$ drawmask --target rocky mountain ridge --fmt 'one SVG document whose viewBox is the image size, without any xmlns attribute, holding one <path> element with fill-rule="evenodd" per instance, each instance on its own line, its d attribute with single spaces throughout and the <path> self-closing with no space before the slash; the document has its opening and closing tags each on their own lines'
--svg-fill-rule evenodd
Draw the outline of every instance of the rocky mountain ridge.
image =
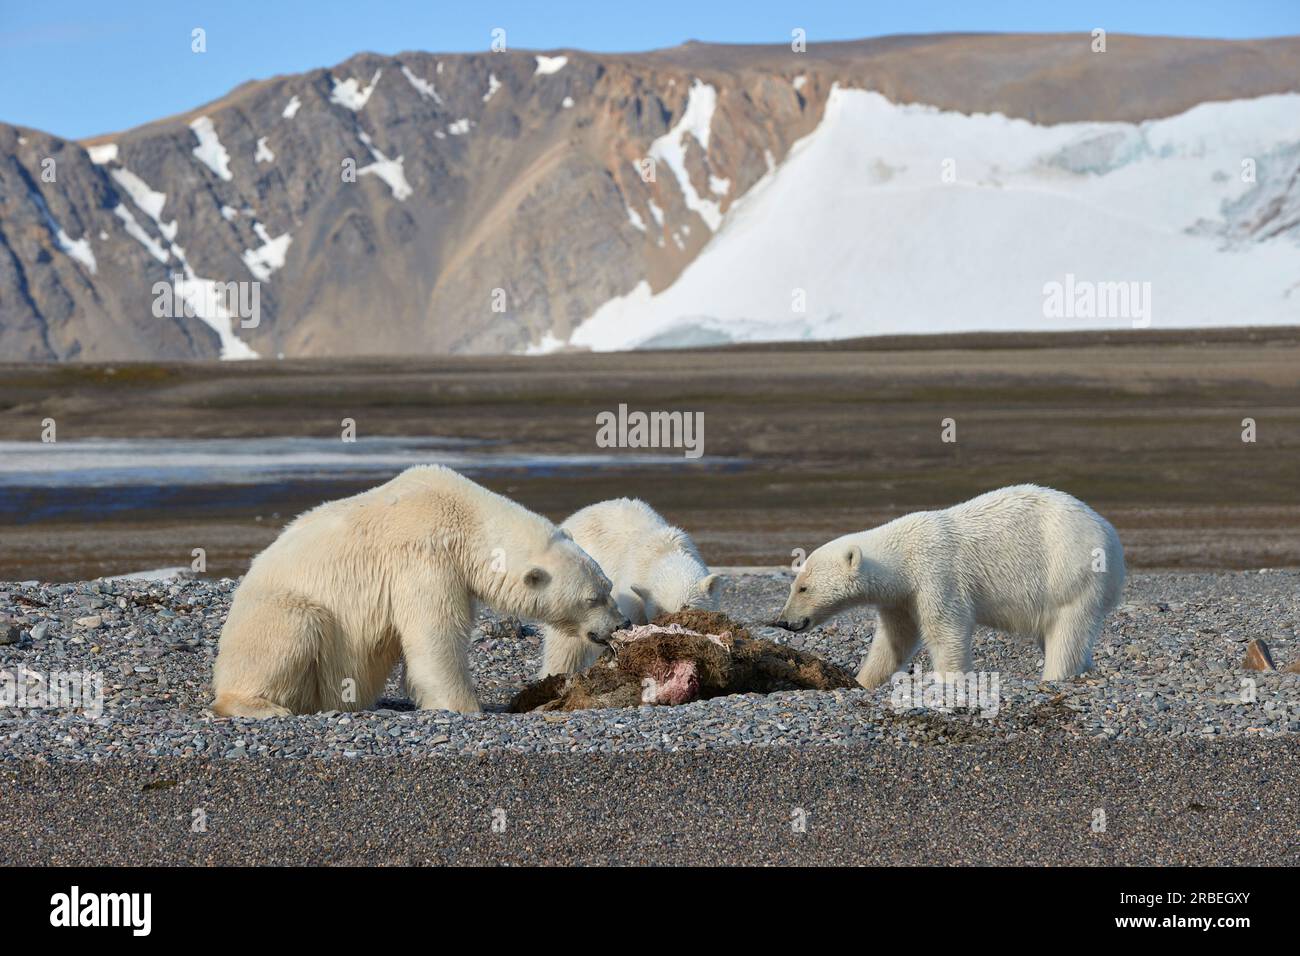
<svg viewBox="0 0 1300 956">
<path fill-rule="evenodd" d="M 569 50 L 458 54 L 360 54 L 335 67 L 248 83 L 193 112 L 80 143 L 0 123 L 0 360 L 101 360 L 520 352 L 555 347 L 604 304 L 645 282 L 654 292 L 666 288 L 697 258 L 735 203 L 785 161 L 793 145 L 816 128 L 834 87 L 871 89 L 898 103 L 922 103 L 965 113 L 996 112 L 1045 124 L 1084 120 L 1140 120 L 1173 115 L 1203 102 L 1300 91 L 1300 38 L 1234 42 L 1110 36 L 1106 53 L 1093 53 L 1089 36 L 943 35 L 809 45 L 808 50 L 696 44 L 642 54 L 593 54 Z M 1281 198 L 1266 209 L 1242 209 L 1242 221 L 1273 220 L 1297 198 L 1283 175 Z"/>
</svg>

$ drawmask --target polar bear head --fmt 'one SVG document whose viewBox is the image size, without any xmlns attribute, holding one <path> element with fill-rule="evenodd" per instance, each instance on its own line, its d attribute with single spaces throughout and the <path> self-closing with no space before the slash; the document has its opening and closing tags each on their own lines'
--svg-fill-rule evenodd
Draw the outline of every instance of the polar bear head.
<svg viewBox="0 0 1300 956">
<path fill-rule="evenodd" d="M 630 588 L 635 600 L 622 602 L 630 619 L 637 623 L 645 623 L 661 614 L 688 609 L 717 611 L 720 607 L 719 577 L 712 573 L 693 555 L 679 551 L 669 551 L 650 566 L 643 583 L 632 584 Z"/>
<path fill-rule="evenodd" d="M 611 582 L 592 558 L 576 544 L 566 532 L 557 530 L 544 546 L 524 556 L 512 591 L 519 596 L 512 612 L 579 635 L 597 644 L 606 644 L 611 633 L 630 624 L 613 599 Z"/>
<path fill-rule="evenodd" d="M 788 598 L 776 621 L 776 625 L 794 632 L 806 630 L 850 606 L 862 603 L 867 598 L 863 581 L 864 555 L 858 544 L 846 539 L 837 539 L 817 549 L 807 558 L 792 584 Z"/>
</svg>

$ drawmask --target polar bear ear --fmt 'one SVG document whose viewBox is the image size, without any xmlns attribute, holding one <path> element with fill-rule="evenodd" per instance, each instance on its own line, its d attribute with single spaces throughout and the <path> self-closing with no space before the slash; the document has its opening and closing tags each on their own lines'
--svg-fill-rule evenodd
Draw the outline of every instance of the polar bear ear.
<svg viewBox="0 0 1300 956">
<path fill-rule="evenodd" d="M 532 567 L 524 575 L 523 580 L 526 586 L 536 589 L 545 585 L 550 579 L 550 575 L 543 569 L 539 567 Z"/>
<path fill-rule="evenodd" d="M 861 564 L 862 554 L 860 549 L 855 545 L 851 545 L 845 550 L 844 557 L 847 566 L 850 571 L 857 571 Z"/>
<path fill-rule="evenodd" d="M 702 594 L 711 598 L 716 591 L 720 579 L 717 574 L 712 573 L 699 580 L 699 587 Z"/>
</svg>

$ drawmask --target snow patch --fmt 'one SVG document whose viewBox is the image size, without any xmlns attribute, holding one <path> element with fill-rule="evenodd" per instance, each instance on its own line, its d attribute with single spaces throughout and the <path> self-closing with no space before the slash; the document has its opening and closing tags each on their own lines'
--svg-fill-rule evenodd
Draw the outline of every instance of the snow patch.
<svg viewBox="0 0 1300 956">
<path fill-rule="evenodd" d="M 449 124 L 447 131 L 452 135 L 464 135 L 469 132 L 471 125 L 471 121 L 466 117 Z"/>
<path fill-rule="evenodd" d="M 638 212 L 629 205 L 625 207 L 629 220 L 633 226 L 640 231 L 646 232 L 647 228 L 644 220 Z"/>
<path fill-rule="evenodd" d="M 226 205 L 222 205 L 220 211 L 223 218 L 229 222 L 233 222 L 238 215 L 238 211 L 232 207 Z"/>
<path fill-rule="evenodd" d="M 166 224 L 160 219 L 166 200 L 166 194 L 152 190 L 140 177 L 123 167 L 111 170 L 110 174 L 116 183 L 124 189 L 135 205 L 153 221 L 164 238 L 170 243 L 175 237 L 178 230 L 178 223 L 174 220 Z"/>
<path fill-rule="evenodd" d="M 573 107 L 575 103 L 572 97 L 566 96 L 562 102 L 562 107 L 565 109 L 569 109 Z"/>
<path fill-rule="evenodd" d="M 1055 316 L 1047 307 L 1048 290 L 1065 283 L 1150 283 L 1150 324 L 1174 328 L 1298 323 L 1295 276 L 1300 273 L 1300 244 L 1287 234 L 1232 237 L 1233 211 L 1253 187 L 1240 181 L 1241 156 L 1265 157 L 1300 143 L 1300 94 L 1283 94 L 1242 101 L 1205 103 L 1177 116 L 1135 124 L 1087 122 L 1041 126 L 996 114 L 965 115 L 926 106 L 895 104 L 875 92 L 832 88 L 820 126 L 793 146 L 785 159 L 730 207 L 725 224 L 671 286 L 654 295 L 645 281 L 601 306 L 570 338 L 573 345 L 601 350 L 743 341 L 828 339 L 881 334 L 1132 327 L 1132 317 Z"/>
<path fill-rule="evenodd" d="M 56 234 L 56 240 L 61 250 L 70 257 L 84 266 L 93 274 L 97 274 L 97 264 L 88 239 L 84 236 L 80 239 L 74 240 L 60 227 Z"/>
<path fill-rule="evenodd" d="M 382 74 L 382 68 L 376 70 L 368 86 L 361 88 L 356 77 L 341 81 L 337 77 L 333 78 L 333 87 L 330 102 L 358 112 L 365 106 L 373 92 Z"/>
<path fill-rule="evenodd" d="M 358 175 L 374 175 L 387 184 L 393 196 L 399 201 L 403 201 L 414 193 L 405 177 L 402 156 L 390 159 L 373 145 L 369 136 L 363 131 L 359 135 L 371 153 L 374 162 L 358 170 Z"/>
<path fill-rule="evenodd" d="M 258 163 L 267 162 L 273 162 L 276 156 L 267 144 L 267 137 L 260 137 L 256 143 L 255 161 Z"/>
<path fill-rule="evenodd" d="M 293 95 L 285 107 L 282 112 L 282 117 L 286 119 L 293 119 L 301 106 L 301 101 L 297 95 Z"/>
<path fill-rule="evenodd" d="M 524 351 L 525 355 L 542 355 L 555 352 L 563 348 L 567 344 L 548 330 L 538 343 L 529 344 Z"/>
<path fill-rule="evenodd" d="M 685 166 L 686 136 L 693 137 L 707 155 L 712 118 L 716 107 L 717 93 L 714 87 L 696 79 L 689 90 L 686 108 L 680 120 L 669 132 L 652 143 L 648 155 L 668 166 L 675 176 L 687 207 L 701 216 L 712 231 L 716 232 L 721 225 L 722 215 L 718 202 L 700 197 Z"/>
<path fill-rule="evenodd" d="M 419 94 L 422 99 L 429 99 L 438 104 L 443 103 L 435 88 L 433 83 L 422 78 L 413 73 L 409 68 L 403 65 L 401 71 L 410 84 Z"/>
<path fill-rule="evenodd" d="M 495 75 L 491 73 L 489 73 L 488 88 L 483 97 L 483 102 L 488 102 L 502 85 Z"/>
<path fill-rule="evenodd" d="M 189 125 L 199 142 L 192 152 L 194 156 L 222 180 L 229 181 L 233 179 L 229 166 L 229 155 L 220 142 L 213 123 L 208 116 L 200 116 Z"/>
<path fill-rule="evenodd" d="M 128 194 L 136 206 L 156 221 L 160 216 L 166 201 L 166 194 L 153 190 L 141 179 L 126 168 L 111 170 L 110 175 Z"/>
<path fill-rule="evenodd" d="M 253 275 L 261 281 L 267 281 L 273 272 L 283 267 L 292 236 L 287 232 L 278 237 L 272 238 L 262 223 L 256 221 L 253 226 L 255 234 L 262 240 L 263 245 L 253 250 L 245 250 L 242 257 L 245 264 Z"/>
<path fill-rule="evenodd" d="M 213 329 L 219 335 L 222 359 L 240 359 L 257 358 L 257 354 L 234 333 L 235 319 L 223 304 L 227 284 L 197 276 L 187 261 L 183 248 L 174 242 L 179 227 L 176 222 L 162 223 L 161 215 L 166 199 L 165 194 L 151 190 L 140 178 L 124 168 L 111 170 L 112 177 L 130 196 L 134 204 L 149 216 L 170 245 L 167 250 L 142 227 L 125 204 L 119 203 L 112 211 L 123 223 L 128 235 L 135 239 L 159 262 L 166 263 L 173 254 L 184 270 L 171 278 L 176 293 L 189 305 L 190 311 Z M 288 234 L 272 240 L 258 223 L 255 228 L 265 245 L 255 252 L 256 269 L 249 261 L 249 253 L 245 253 L 245 261 L 256 276 L 259 269 L 266 273 L 257 277 L 264 278 L 282 265 L 289 240 Z M 227 214 L 228 206 L 222 206 L 222 214 L 229 222 L 234 216 Z M 201 144 L 205 134 L 200 134 Z"/>
<path fill-rule="evenodd" d="M 118 156 L 118 146 L 114 143 L 108 143 L 89 147 L 88 152 L 91 162 L 96 165 L 103 165 L 117 160 Z"/>
<path fill-rule="evenodd" d="M 81 240 L 73 240 L 54 218 L 43 196 L 37 191 L 29 189 L 29 196 L 42 215 L 51 234 L 60 250 L 90 270 L 92 274 L 97 272 L 96 262 L 88 240 L 84 235 Z"/>
<path fill-rule="evenodd" d="M 116 216 L 122 220 L 128 235 L 137 240 L 154 258 L 163 263 L 169 262 L 169 255 L 167 250 L 143 229 L 130 211 L 122 204 L 118 204 L 113 211 Z"/>
<path fill-rule="evenodd" d="M 235 334 L 235 324 L 239 319 L 226 308 L 226 290 L 228 284 L 197 276 L 189 265 L 183 248 L 173 243 L 170 248 L 182 266 L 183 273 L 172 276 L 171 283 L 175 291 L 183 300 L 193 314 L 216 332 L 220 343 L 220 358 L 224 360 L 245 360 L 258 358 L 258 354 Z"/>
<path fill-rule="evenodd" d="M 536 65 L 535 75 L 548 75 L 557 73 L 565 67 L 568 61 L 567 56 L 560 56 L 552 57 L 540 55 L 535 55 Z"/>
</svg>

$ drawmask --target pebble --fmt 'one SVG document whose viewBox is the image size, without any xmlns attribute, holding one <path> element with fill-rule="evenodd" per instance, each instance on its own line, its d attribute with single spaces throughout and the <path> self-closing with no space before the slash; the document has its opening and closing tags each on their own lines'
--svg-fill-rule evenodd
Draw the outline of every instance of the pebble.
<svg viewBox="0 0 1300 956">
<path fill-rule="evenodd" d="M 0 760 L 99 761 L 138 757 L 196 756 L 205 760 L 295 759 L 486 753 L 602 753 L 640 751 L 695 751 L 741 747 L 938 747 L 1024 738 L 1095 740 L 1108 747 L 1155 740 L 1293 739 L 1300 730 L 1300 674 L 1243 670 L 1245 642 L 1264 634 L 1280 668 L 1300 658 L 1300 570 L 1275 570 L 1267 573 L 1131 573 L 1123 605 L 1109 617 L 1095 651 L 1096 668 L 1080 678 L 1048 684 L 1038 680 L 1039 654 L 1033 643 L 982 630 L 975 638 L 975 666 L 999 674 L 1000 706 L 996 715 L 892 706 L 890 688 L 732 696 L 677 706 L 550 714 L 505 714 L 506 703 L 538 670 L 541 647 L 534 628 L 484 610 L 477 624 L 469 656 L 482 714 L 417 711 L 403 693 L 400 664 L 373 710 L 255 721 L 218 719 L 209 714 L 211 663 L 236 582 L 228 579 L 190 579 L 167 582 L 0 583 L 0 669 L 99 674 L 103 689 L 103 714 L 65 708 L 0 710 Z M 777 639 L 855 670 L 874 633 L 875 617 L 869 609 L 857 609 L 806 633 L 793 635 L 765 626 L 784 599 L 789 581 L 761 573 L 728 579 L 723 609 L 758 636 Z M 48 633 L 73 634 L 73 627 L 94 631 L 93 641 L 77 636 L 46 640 Z"/>
</svg>

